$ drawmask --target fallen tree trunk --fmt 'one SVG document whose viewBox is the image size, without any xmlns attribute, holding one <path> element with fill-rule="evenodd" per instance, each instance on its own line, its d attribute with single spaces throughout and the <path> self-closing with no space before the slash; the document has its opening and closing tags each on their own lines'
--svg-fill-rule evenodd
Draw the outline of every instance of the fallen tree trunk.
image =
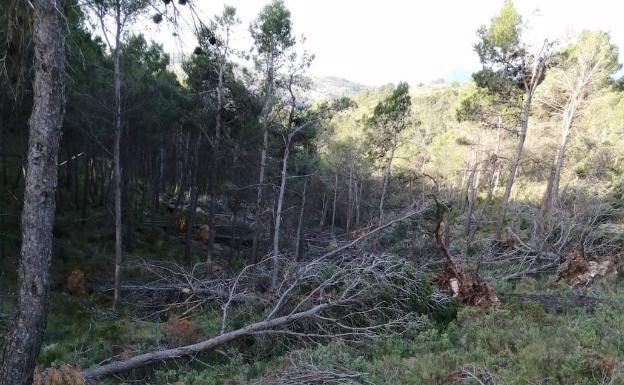
<svg viewBox="0 0 624 385">
<path fill-rule="evenodd" d="M 177 358 L 189 356 L 214 349 L 227 343 L 244 336 L 272 330 L 280 326 L 299 320 L 311 317 L 332 305 L 328 303 L 325 303 L 314 306 L 308 310 L 251 324 L 239 329 L 216 336 L 201 342 L 176 348 L 155 351 L 132 357 L 124 361 L 116 361 L 96 367 L 84 370 L 80 373 L 85 380 L 92 380 L 120 373 L 139 368 L 155 363 L 167 361 Z"/>
</svg>

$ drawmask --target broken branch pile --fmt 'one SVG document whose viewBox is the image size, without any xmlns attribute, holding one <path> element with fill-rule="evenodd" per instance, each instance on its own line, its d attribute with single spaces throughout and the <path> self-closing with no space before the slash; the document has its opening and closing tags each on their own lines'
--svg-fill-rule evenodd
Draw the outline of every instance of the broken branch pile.
<svg viewBox="0 0 624 385">
<path fill-rule="evenodd" d="M 258 289 L 249 283 L 267 281 L 268 273 L 265 261 L 246 267 L 234 278 L 227 280 L 228 284 L 224 286 L 228 300 L 221 300 L 222 322 L 221 333 L 197 343 L 168 349 L 158 350 L 83 370 L 81 374 L 86 380 L 95 379 L 178 358 L 191 356 L 214 349 L 245 336 L 276 335 L 299 339 L 303 341 L 327 338 L 355 341 L 373 338 L 381 333 L 402 334 L 420 323 L 420 316 L 416 309 L 429 309 L 442 308 L 449 304 L 448 298 L 432 291 L 424 281 L 424 277 L 415 266 L 397 257 L 367 255 L 359 258 L 345 257 L 299 263 L 282 261 L 284 268 L 280 282 L 274 289 L 264 292 L 253 292 Z M 258 295 L 267 309 L 264 319 L 233 330 L 229 328 L 228 316 L 230 308 L 236 304 L 231 300 L 242 294 Z"/>
</svg>

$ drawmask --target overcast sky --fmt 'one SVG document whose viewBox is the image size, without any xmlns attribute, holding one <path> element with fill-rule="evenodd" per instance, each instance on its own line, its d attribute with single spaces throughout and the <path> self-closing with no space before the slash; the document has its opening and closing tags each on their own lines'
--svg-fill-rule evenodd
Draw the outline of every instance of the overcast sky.
<svg viewBox="0 0 624 385">
<path fill-rule="evenodd" d="M 429 81 L 439 78 L 450 80 L 465 80 L 472 71 L 480 67 L 477 56 L 472 49 L 478 27 L 487 22 L 500 8 L 503 0 L 437 0 L 433 1 L 405 0 L 284 0 L 290 10 L 295 33 L 306 36 L 306 48 L 317 56 L 310 73 L 317 75 L 341 77 L 368 85 L 377 85 L 404 80 L 411 82 Z M 610 32 L 614 42 L 624 48 L 623 2 L 619 0 L 516 0 L 515 3 L 525 19 L 531 23 L 532 35 L 558 39 L 573 31 L 584 29 L 601 29 Z M 243 22 L 237 36 L 236 46 L 247 50 L 251 44 L 248 31 L 249 24 L 268 0 L 195 0 L 201 15 L 207 18 L 221 11 L 224 3 L 235 6 Z M 161 23 L 161 32 L 156 39 L 164 43 L 167 50 L 176 52 L 193 50 L 195 44 L 192 38 L 186 37 L 174 43 Z"/>
</svg>

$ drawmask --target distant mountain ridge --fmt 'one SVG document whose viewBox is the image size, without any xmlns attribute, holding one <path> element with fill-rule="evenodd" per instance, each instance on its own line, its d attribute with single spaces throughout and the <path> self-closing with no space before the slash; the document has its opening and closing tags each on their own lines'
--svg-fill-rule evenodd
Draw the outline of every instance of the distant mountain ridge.
<svg viewBox="0 0 624 385">
<path fill-rule="evenodd" d="M 347 96 L 351 96 L 360 92 L 361 91 L 370 87 L 363 85 L 359 83 L 342 78 L 331 76 L 311 76 L 312 83 L 310 89 L 305 92 L 304 98 L 308 101 L 325 100 L 329 100 Z"/>
</svg>

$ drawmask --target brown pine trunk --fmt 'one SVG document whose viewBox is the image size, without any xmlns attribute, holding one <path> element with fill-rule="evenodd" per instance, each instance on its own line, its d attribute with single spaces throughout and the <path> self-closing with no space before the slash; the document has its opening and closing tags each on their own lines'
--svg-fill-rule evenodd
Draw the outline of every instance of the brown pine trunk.
<svg viewBox="0 0 624 385">
<path fill-rule="evenodd" d="M 59 0 L 32 0 L 32 37 L 34 49 L 35 69 L 33 107 L 29 123 L 29 139 L 22 220 L 22 235 L 21 260 L 19 265 L 18 300 L 15 316 L 7 334 L 0 364 L 0 385 L 29 385 L 32 381 L 36 358 L 39 352 L 47 321 L 49 286 L 49 270 L 51 261 L 53 236 L 52 231 L 55 213 L 55 192 L 57 185 L 57 169 L 58 151 L 65 104 L 64 81 L 65 63 L 63 2 Z"/>
</svg>

